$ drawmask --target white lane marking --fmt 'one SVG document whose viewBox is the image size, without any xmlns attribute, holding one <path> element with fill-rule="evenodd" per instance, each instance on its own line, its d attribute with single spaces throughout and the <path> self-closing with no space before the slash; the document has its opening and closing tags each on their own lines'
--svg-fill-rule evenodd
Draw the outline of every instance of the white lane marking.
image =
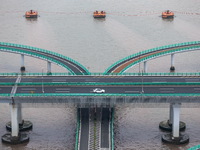
<svg viewBox="0 0 200 150">
<path fill-rule="evenodd" d="M 174 88 L 161 88 L 159 89 L 164 91 L 165 90 L 174 90 Z"/>
<path fill-rule="evenodd" d="M 28 90 L 26 91 L 32 90 L 36 90 L 36 88 L 23 88 L 21 90 L 25 91 Z"/>
<path fill-rule="evenodd" d="M 186 82 L 198 82 L 200 80 L 198 79 L 185 79 Z"/>
<path fill-rule="evenodd" d="M 174 91 L 160 91 L 160 93 L 174 93 Z"/>
<path fill-rule="evenodd" d="M 70 88 L 56 88 L 56 90 L 70 90 Z"/>
<path fill-rule="evenodd" d="M 52 82 L 66 82 L 66 79 L 53 79 Z"/>
<path fill-rule="evenodd" d="M 125 91 L 125 93 L 140 93 L 140 91 Z"/>
<path fill-rule="evenodd" d="M 69 91 L 55 91 L 55 93 L 69 93 Z"/>
<path fill-rule="evenodd" d="M 200 90 L 200 88 L 194 88 L 194 90 Z"/>
</svg>

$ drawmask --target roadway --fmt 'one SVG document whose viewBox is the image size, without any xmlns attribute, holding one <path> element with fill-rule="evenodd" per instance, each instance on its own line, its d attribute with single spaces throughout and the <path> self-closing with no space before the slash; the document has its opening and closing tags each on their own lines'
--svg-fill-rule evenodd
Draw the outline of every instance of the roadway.
<svg viewBox="0 0 200 150">
<path fill-rule="evenodd" d="M 110 121 L 111 113 L 109 108 L 96 108 L 96 110 L 95 112 L 95 108 L 79 108 L 80 114 L 80 122 L 81 126 L 80 131 L 80 141 L 79 150 L 100 149 L 98 148 L 105 149 L 110 149 Z M 100 126 L 97 125 L 100 124 Z M 94 129 L 95 127 L 95 131 Z"/>
<path fill-rule="evenodd" d="M 30 83 L 30 85 L 18 85 L 16 93 L 42 93 L 42 87 L 45 93 L 92 93 L 92 89 L 99 87 L 105 89 L 106 93 L 140 93 L 143 87 L 144 92 L 149 94 L 154 93 L 200 93 L 200 89 L 198 84 L 200 80 L 200 78 L 198 77 L 150 77 L 142 76 L 138 77 L 132 76 L 133 77 L 127 76 L 111 77 L 107 76 L 103 77 L 93 76 L 82 76 L 84 77 L 76 76 L 42 76 L 44 77 L 38 76 L 31 77 L 27 76 L 22 76 L 20 83 Z M 12 83 L 14 84 L 18 77 L 8 77 L 0 76 L 0 83 Z M 0 85 L 0 93 L 7 93 L 9 94 L 13 86 L 14 85 Z M 197 85 L 193 84 L 189 85 L 176 84 L 178 83 L 182 83 L 186 84 L 191 83 L 197 83 Z M 126 83 L 124 84 L 115 85 L 115 83 Z M 38 85 L 31 85 L 31 83 L 38 83 Z M 107 83 L 105 85 L 100 83 Z M 132 83 L 139 83 L 135 85 Z M 53 86 L 50 84 L 54 84 Z"/>
<path fill-rule="evenodd" d="M 94 104 L 103 104 L 108 105 L 118 103 L 147 103 L 147 101 L 153 103 L 169 103 L 175 100 L 184 103 L 200 103 L 200 77 L 196 76 L 129 76 L 30 76 L 12 77 L 0 76 L 0 103 L 9 103 L 11 91 L 16 102 L 24 103 L 28 102 L 29 103 L 70 103 L 87 105 Z M 105 93 L 101 94 L 97 94 L 92 91 L 95 88 L 100 88 L 105 89 Z M 20 78 L 21 78 L 20 82 L 15 85 L 15 82 Z M 12 90 L 14 86 L 16 90 Z M 17 91 L 14 94 L 13 91 Z M 5 94 L 9 94 L 6 97 Z M 144 98 L 140 98 L 141 95 Z"/>
</svg>

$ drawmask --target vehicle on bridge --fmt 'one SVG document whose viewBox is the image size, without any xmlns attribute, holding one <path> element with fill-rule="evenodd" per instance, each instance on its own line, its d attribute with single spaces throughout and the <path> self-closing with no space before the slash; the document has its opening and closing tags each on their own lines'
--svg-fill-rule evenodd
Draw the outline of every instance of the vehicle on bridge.
<svg viewBox="0 0 200 150">
<path fill-rule="evenodd" d="M 105 93 L 105 90 L 100 88 L 95 88 L 94 90 L 93 88 L 93 93 Z"/>
<path fill-rule="evenodd" d="M 172 18 L 174 17 L 174 13 L 172 11 L 168 10 L 164 12 L 162 12 L 162 18 L 167 18 L 165 19 Z"/>
<path fill-rule="evenodd" d="M 96 11 L 93 13 L 93 17 L 96 18 L 105 18 L 106 16 L 106 12 L 104 11 Z"/>
<path fill-rule="evenodd" d="M 37 18 L 38 16 L 38 12 L 33 10 L 29 10 L 31 11 L 27 11 L 25 14 L 25 17 L 28 18 Z"/>
</svg>

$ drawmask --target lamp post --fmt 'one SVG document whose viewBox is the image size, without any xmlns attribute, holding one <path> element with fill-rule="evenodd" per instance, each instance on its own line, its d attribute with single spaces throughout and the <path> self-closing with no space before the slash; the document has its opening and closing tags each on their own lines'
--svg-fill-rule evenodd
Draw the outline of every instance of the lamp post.
<svg viewBox="0 0 200 150">
<path fill-rule="evenodd" d="M 139 52 L 139 61 L 138 59 L 139 63 L 139 75 L 140 73 L 140 58 L 141 52 Z"/>
<path fill-rule="evenodd" d="M 44 89 L 43 78 L 43 68 L 42 70 L 42 93 L 44 93 Z"/>
<path fill-rule="evenodd" d="M 143 82 L 143 69 L 142 72 L 142 89 L 141 93 L 143 94 L 144 93 Z"/>
</svg>

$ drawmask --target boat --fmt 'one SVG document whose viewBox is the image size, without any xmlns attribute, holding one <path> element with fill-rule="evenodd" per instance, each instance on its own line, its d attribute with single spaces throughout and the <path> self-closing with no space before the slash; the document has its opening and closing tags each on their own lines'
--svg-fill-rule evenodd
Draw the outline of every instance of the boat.
<svg viewBox="0 0 200 150">
<path fill-rule="evenodd" d="M 93 17 L 96 18 L 105 18 L 106 16 L 106 12 L 104 11 L 96 11 L 93 13 Z"/>
<path fill-rule="evenodd" d="M 29 10 L 31 11 L 27 11 L 25 14 L 25 17 L 28 18 L 37 18 L 38 16 L 38 12 L 33 10 Z"/>
<path fill-rule="evenodd" d="M 164 12 L 162 12 L 162 18 L 173 18 L 174 17 L 174 13 L 172 11 L 168 10 Z"/>
</svg>

